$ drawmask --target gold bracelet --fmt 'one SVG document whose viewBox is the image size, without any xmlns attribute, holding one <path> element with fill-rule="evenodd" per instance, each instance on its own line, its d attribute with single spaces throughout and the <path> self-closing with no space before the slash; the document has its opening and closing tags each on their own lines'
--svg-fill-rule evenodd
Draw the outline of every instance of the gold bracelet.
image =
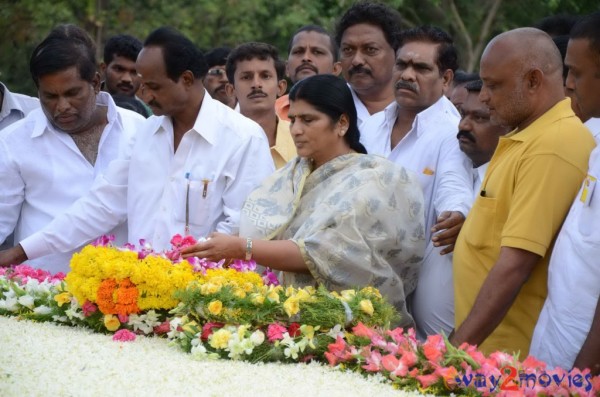
<svg viewBox="0 0 600 397">
<path fill-rule="evenodd" d="M 245 259 L 246 261 L 250 261 L 252 258 L 252 253 L 253 243 L 251 238 L 249 236 L 246 240 L 246 250 Z"/>
</svg>

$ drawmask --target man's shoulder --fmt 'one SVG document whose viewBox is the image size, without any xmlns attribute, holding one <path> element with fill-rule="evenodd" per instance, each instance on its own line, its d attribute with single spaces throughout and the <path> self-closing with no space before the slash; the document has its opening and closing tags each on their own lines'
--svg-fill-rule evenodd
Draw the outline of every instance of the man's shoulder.
<svg viewBox="0 0 600 397">
<path fill-rule="evenodd" d="M 242 141 L 246 141 L 255 138 L 266 139 L 262 128 L 255 122 L 223 104 L 217 101 L 214 101 L 211 111 L 210 117 L 215 128 L 219 129 L 220 138 L 227 139 L 234 139 Z"/>
<path fill-rule="evenodd" d="M 38 107 L 24 118 L 19 120 L 0 130 L 0 139 L 4 141 L 9 141 L 13 142 L 26 140 L 30 140 L 32 137 L 32 133 L 37 123 L 39 123 L 41 117 L 46 118 L 40 107 Z"/>
<path fill-rule="evenodd" d="M 11 93 L 15 99 L 17 103 L 21 106 L 21 108 L 25 115 L 29 114 L 32 111 L 40 107 L 40 103 L 38 98 L 22 94 L 16 93 Z"/>
</svg>

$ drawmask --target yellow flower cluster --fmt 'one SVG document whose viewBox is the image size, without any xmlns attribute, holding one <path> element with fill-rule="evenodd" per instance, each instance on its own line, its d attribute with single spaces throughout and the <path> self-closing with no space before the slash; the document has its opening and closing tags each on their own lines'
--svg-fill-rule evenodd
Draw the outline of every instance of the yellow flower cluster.
<svg viewBox="0 0 600 397">
<path fill-rule="evenodd" d="M 312 302 L 316 301 L 315 292 L 317 291 L 311 286 L 304 288 L 300 289 L 296 289 L 292 287 L 288 287 L 286 290 L 286 294 L 287 298 L 283 305 L 283 307 L 287 315 L 290 317 L 298 313 L 300 309 L 300 302 Z"/>
<path fill-rule="evenodd" d="M 207 295 L 216 293 L 226 286 L 232 287 L 232 290 L 235 296 L 242 299 L 248 294 L 264 286 L 261 276 L 257 273 L 253 272 L 239 272 L 233 269 L 208 269 L 205 275 L 201 275 L 197 278 L 200 285 L 200 290 L 203 295 Z"/>
<path fill-rule="evenodd" d="M 138 306 L 140 310 L 161 309 L 170 309 L 176 306 L 178 301 L 172 297 L 175 291 L 185 289 L 189 283 L 197 278 L 190 264 L 186 261 L 175 264 L 165 258 L 150 255 L 140 260 L 136 252 L 119 250 L 111 247 L 91 246 L 86 246 L 81 252 L 74 255 L 71 261 L 71 269 L 65 280 L 69 290 L 81 305 L 87 301 L 96 302 L 98 289 L 103 280 L 111 278 L 117 280 L 128 278 L 137 288 L 139 292 Z"/>
</svg>

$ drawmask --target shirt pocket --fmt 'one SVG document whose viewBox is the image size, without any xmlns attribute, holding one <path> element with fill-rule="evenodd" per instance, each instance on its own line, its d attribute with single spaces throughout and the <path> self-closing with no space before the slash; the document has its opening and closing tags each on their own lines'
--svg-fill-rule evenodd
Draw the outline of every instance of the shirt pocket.
<svg viewBox="0 0 600 397">
<path fill-rule="evenodd" d="M 497 235 L 496 215 L 497 199 L 480 196 L 476 200 L 468 216 L 474 218 L 469 220 L 470 226 L 465 236 L 465 241 L 470 245 L 478 249 L 488 248 L 499 245 L 500 236 Z"/>
<path fill-rule="evenodd" d="M 209 219 L 210 211 L 210 203 L 211 197 L 215 194 L 211 194 L 211 183 L 208 179 L 192 180 L 184 180 L 179 181 L 176 186 L 177 194 L 177 200 L 175 214 L 176 220 L 180 223 L 198 226 L 202 226 L 206 225 Z"/>
</svg>

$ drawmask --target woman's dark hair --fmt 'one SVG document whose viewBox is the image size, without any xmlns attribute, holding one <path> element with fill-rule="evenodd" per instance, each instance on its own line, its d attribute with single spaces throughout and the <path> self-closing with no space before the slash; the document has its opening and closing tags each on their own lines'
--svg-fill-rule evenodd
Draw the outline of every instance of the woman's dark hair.
<svg viewBox="0 0 600 397">
<path fill-rule="evenodd" d="M 356 110 L 351 92 L 345 81 L 333 75 L 325 74 L 305 78 L 296 83 L 292 88 L 289 94 L 290 101 L 302 100 L 307 102 L 320 112 L 329 116 L 333 122 L 337 122 L 344 113 L 349 117 L 349 127 L 344 137 L 351 149 L 359 153 L 367 154 L 367 152 L 364 146 L 359 142 L 360 138 L 360 133 L 358 127 Z"/>
</svg>

